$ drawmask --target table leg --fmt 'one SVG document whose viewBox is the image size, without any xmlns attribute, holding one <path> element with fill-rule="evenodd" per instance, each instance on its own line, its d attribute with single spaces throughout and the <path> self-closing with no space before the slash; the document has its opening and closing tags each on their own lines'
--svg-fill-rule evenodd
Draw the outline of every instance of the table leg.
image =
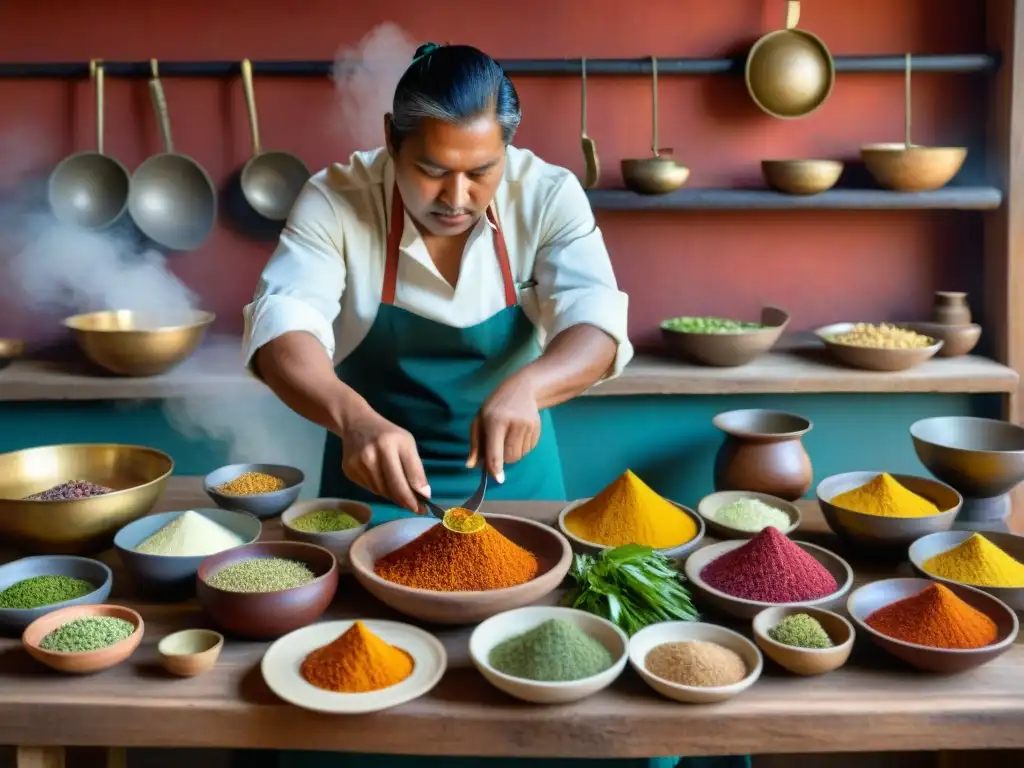
<svg viewBox="0 0 1024 768">
<path fill-rule="evenodd" d="M 18 746 L 16 752 L 16 768 L 65 768 L 65 749 L 61 747 L 38 747 Z"/>
</svg>

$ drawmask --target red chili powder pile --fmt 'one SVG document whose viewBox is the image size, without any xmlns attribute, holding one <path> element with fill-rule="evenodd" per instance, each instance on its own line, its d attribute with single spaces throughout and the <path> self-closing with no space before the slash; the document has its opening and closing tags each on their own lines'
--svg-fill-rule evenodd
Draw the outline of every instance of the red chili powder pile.
<svg viewBox="0 0 1024 768">
<path fill-rule="evenodd" d="M 995 622 L 984 613 L 971 606 L 942 584 L 933 584 L 917 594 L 903 599 L 877 610 L 866 619 L 866 624 L 873 629 L 892 638 L 914 644 L 947 649 L 972 649 L 987 646 L 998 638 L 998 628 Z"/>
<path fill-rule="evenodd" d="M 711 587 L 732 596 L 755 601 L 773 603 L 786 603 L 819 599 L 837 591 L 839 585 L 831 573 L 814 558 L 774 527 L 767 527 L 742 546 L 715 559 L 703 568 L 699 577 Z"/>
</svg>

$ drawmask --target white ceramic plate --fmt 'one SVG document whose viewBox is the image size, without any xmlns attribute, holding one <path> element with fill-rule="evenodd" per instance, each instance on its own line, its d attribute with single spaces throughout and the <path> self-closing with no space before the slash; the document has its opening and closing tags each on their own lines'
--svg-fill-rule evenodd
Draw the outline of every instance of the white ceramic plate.
<svg viewBox="0 0 1024 768">
<path fill-rule="evenodd" d="M 310 684 L 300 674 L 301 663 L 310 652 L 333 641 L 351 627 L 355 620 L 341 620 L 308 625 L 280 638 L 267 649 L 261 663 L 262 674 L 269 688 L 282 699 L 298 707 L 319 712 L 341 714 L 360 714 L 378 711 L 410 701 L 429 692 L 440 680 L 447 666 L 447 654 L 439 639 L 417 627 L 398 622 L 370 619 L 361 619 L 368 629 L 386 642 L 408 652 L 414 660 L 414 670 L 406 680 L 384 689 L 365 693 L 337 693 L 324 690 Z"/>
</svg>

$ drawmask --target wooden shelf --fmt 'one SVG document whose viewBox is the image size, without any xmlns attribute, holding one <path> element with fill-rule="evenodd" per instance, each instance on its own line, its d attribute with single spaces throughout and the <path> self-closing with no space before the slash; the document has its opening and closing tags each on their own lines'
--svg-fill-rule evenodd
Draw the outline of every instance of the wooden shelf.
<svg viewBox="0 0 1024 768">
<path fill-rule="evenodd" d="M 993 187 L 947 187 L 933 192 L 907 193 L 866 189 L 836 189 L 812 196 L 787 195 L 769 190 L 751 190 L 704 188 L 686 188 L 664 195 L 642 195 L 626 189 L 591 189 L 587 194 L 595 210 L 892 210 L 997 210 L 1002 203 L 1002 191 Z"/>
<path fill-rule="evenodd" d="M 1006 393 L 1015 392 L 1020 378 L 1014 370 L 982 357 L 936 358 L 912 370 L 890 374 L 850 369 L 831 362 L 820 345 L 804 333 L 785 338 L 775 350 L 739 368 L 711 368 L 648 355 L 638 355 L 620 377 L 593 388 L 588 396 L 706 395 L 777 393 Z M 191 396 L 270 396 L 269 389 L 239 365 L 239 344 L 237 340 L 213 341 L 176 369 L 164 375 L 145 378 L 122 378 L 99 374 L 80 363 L 22 360 L 0 369 L 0 402 L 150 399 L 163 399 Z"/>
</svg>

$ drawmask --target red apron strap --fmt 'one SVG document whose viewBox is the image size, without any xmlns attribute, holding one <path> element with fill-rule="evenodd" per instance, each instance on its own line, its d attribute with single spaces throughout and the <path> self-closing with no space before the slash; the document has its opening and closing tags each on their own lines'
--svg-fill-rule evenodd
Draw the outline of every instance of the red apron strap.
<svg viewBox="0 0 1024 768">
<path fill-rule="evenodd" d="M 404 229 L 404 207 L 397 186 L 392 191 L 391 221 L 388 234 L 384 277 L 383 281 L 381 303 L 385 305 L 393 305 L 395 301 L 397 284 L 401 240 Z M 503 280 L 506 308 L 516 306 L 518 301 L 506 244 L 503 234 L 492 205 L 488 207 L 486 216 L 493 226 L 493 240 Z"/>
</svg>

